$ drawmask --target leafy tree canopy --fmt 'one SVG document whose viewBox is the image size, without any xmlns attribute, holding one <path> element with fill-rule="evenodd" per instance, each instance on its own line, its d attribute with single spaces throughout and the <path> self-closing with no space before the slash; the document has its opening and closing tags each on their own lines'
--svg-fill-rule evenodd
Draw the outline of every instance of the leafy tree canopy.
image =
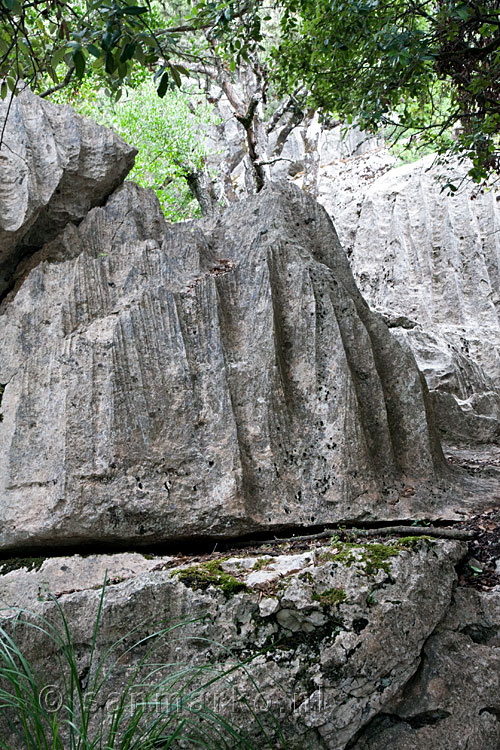
<svg viewBox="0 0 500 750">
<path fill-rule="evenodd" d="M 478 181 L 500 167 L 499 135 L 500 131 L 500 0 L 297 0 L 283 0 L 282 37 L 273 54 L 277 65 L 277 76 L 282 92 L 301 83 L 308 91 L 311 104 L 358 123 L 362 129 L 375 130 L 388 125 L 395 135 L 407 134 L 442 151 L 450 149 L 472 159 L 471 176 Z M 454 140 L 450 141 L 450 129 L 456 125 Z"/>
<path fill-rule="evenodd" d="M 232 68 L 260 45 L 280 94 L 301 91 L 312 106 L 373 131 L 389 127 L 393 137 L 406 137 L 440 151 L 451 150 L 472 160 L 471 176 L 478 182 L 500 168 L 500 0 L 274 0 L 272 14 L 279 19 L 279 33 L 272 45 L 262 43 L 269 18 L 264 4 L 255 0 L 195 0 L 186 22 L 158 0 L 80 0 L 71 3 L 66 0 L 0 0 L 0 78 L 4 78 L 0 91 L 4 98 L 20 78 L 37 84 L 48 74 L 53 80 L 52 88 L 64 85 L 71 77 L 83 78 L 90 67 L 101 73 L 117 96 L 136 65 L 152 70 L 160 97 L 174 84 L 178 86 L 194 60 L 198 60 L 205 50 L 224 45 Z"/>
<path fill-rule="evenodd" d="M 1 90 L 2 99 L 6 97 L 9 89 L 14 90 L 18 81 L 22 79 L 36 89 L 45 86 L 48 75 L 57 87 L 67 84 L 72 77 L 83 79 L 87 71 L 100 72 L 116 94 L 138 64 L 154 72 L 160 96 L 164 96 L 171 81 L 180 86 L 182 75 L 187 75 L 187 69 L 176 61 L 196 57 L 196 44 L 193 37 L 188 47 L 181 42 L 187 32 L 195 32 L 202 22 L 167 28 L 158 3 L 145 2 L 138 5 L 134 0 L 79 0 L 72 2 L 65 0 L 0 0 L 0 77 L 4 79 Z M 61 68 L 65 75 L 61 81 Z"/>
</svg>

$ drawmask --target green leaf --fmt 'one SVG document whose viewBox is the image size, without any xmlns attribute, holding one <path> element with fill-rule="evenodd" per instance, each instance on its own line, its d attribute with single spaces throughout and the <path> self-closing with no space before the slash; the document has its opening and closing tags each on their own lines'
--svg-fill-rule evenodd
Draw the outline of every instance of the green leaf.
<svg viewBox="0 0 500 750">
<path fill-rule="evenodd" d="M 181 77 L 175 65 L 170 65 L 170 71 L 172 75 L 172 77 L 176 86 L 179 87 L 183 84 L 182 83 Z"/>
<path fill-rule="evenodd" d="M 3 101 L 7 96 L 9 91 L 6 81 L 2 81 L 0 88 L 0 97 Z"/>
<path fill-rule="evenodd" d="M 159 97 L 162 98 L 164 97 L 168 88 L 169 76 L 168 71 L 165 71 L 163 74 L 158 87 L 157 92 Z"/>
<path fill-rule="evenodd" d="M 120 62 L 124 63 L 133 57 L 137 46 L 137 42 L 128 42 L 124 47 L 120 55 Z"/>
<path fill-rule="evenodd" d="M 191 76 L 190 75 L 189 71 L 183 66 L 178 64 L 176 64 L 175 67 L 181 74 L 187 77 Z"/>
<path fill-rule="evenodd" d="M 108 51 L 106 51 L 105 60 L 105 69 L 108 74 L 112 74 L 115 70 L 116 66 L 116 63 L 112 53 Z"/>
<path fill-rule="evenodd" d="M 87 49 L 95 58 L 99 58 L 101 55 L 101 51 L 97 46 L 93 44 L 89 44 L 88 46 L 87 44 Z"/>
<path fill-rule="evenodd" d="M 146 12 L 147 12 L 148 8 L 144 6 L 129 6 L 131 7 L 122 8 L 121 11 L 122 14 L 133 15 L 140 15 Z"/>
<path fill-rule="evenodd" d="M 127 74 L 129 69 L 128 65 L 125 63 L 120 63 L 117 70 L 119 78 L 123 81 Z"/>
<path fill-rule="evenodd" d="M 67 52 L 67 48 L 65 47 L 61 47 L 60 49 L 56 50 L 51 59 L 51 64 L 54 69 L 56 69 L 61 62 L 63 61 L 64 57 Z"/>
<path fill-rule="evenodd" d="M 477 562 L 469 561 L 468 565 L 470 569 L 477 573 L 481 573 L 483 572 L 483 568 L 478 565 Z"/>
<path fill-rule="evenodd" d="M 59 83 L 59 79 L 56 72 L 53 67 L 49 66 L 47 66 L 47 72 L 54 83 L 57 84 Z"/>
<path fill-rule="evenodd" d="M 81 49 L 77 49 L 73 55 L 73 60 L 75 67 L 75 71 L 78 78 L 81 79 L 84 77 L 85 72 L 86 62 L 85 57 Z"/>
<path fill-rule="evenodd" d="M 159 69 L 157 69 L 155 73 L 154 72 L 153 81 L 155 81 L 156 82 L 158 78 L 160 78 L 164 71 L 165 71 L 165 65 L 161 65 Z"/>
</svg>

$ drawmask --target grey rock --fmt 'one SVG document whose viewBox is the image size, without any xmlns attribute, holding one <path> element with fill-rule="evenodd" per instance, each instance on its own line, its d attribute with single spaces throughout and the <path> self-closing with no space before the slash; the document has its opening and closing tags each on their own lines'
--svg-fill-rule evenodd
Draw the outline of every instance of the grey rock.
<svg viewBox="0 0 500 750">
<path fill-rule="evenodd" d="M 169 565 L 175 558 L 167 557 L 146 557 L 137 553 L 75 555 L 70 558 L 49 557 L 45 559 L 41 558 L 33 558 L 23 561 L 0 561 L 0 611 L 14 607 L 33 610 L 41 600 L 45 600 L 50 591 L 53 596 L 59 597 L 85 588 L 90 589 L 100 588 L 106 576 L 112 585 L 136 577 L 141 574 L 152 570 L 159 565 Z M 5 572 L 5 568 L 11 566 L 12 570 Z"/>
<path fill-rule="evenodd" d="M 500 431 L 500 240 L 500 214 L 497 193 L 493 190 L 482 190 L 465 179 L 465 168 L 448 166 L 448 173 L 461 188 L 453 197 L 441 191 L 443 168 L 434 165 L 432 155 L 418 162 L 391 170 L 371 183 L 358 197 L 357 217 L 349 206 L 346 220 L 342 213 L 334 217 L 340 236 L 348 237 L 347 246 L 356 280 L 371 306 L 392 316 L 415 321 L 418 325 L 409 329 L 395 327 L 394 332 L 410 346 L 433 394 L 432 398 L 439 426 L 447 439 L 455 441 L 498 442 Z M 329 210 L 335 215 L 335 199 L 330 199 Z"/>
<path fill-rule="evenodd" d="M 336 157 L 332 153 L 331 158 L 321 161 L 317 177 L 317 198 L 332 218 L 342 245 L 348 257 L 351 257 L 356 241 L 359 219 L 366 195 L 371 185 L 383 175 L 395 167 L 397 161 L 393 154 L 379 143 L 372 141 L 371 148 L 358 155 L 340 152 Z"/>
<path fill-rule="evenodd" d="M 55 237 L 69 221 L 79 222 L 91 208 L 101 204 L 122 181 L 133 166 L 136 149 L 129 146 L 112 131 L 78 115 L 69 106 L 57 106 L 34 95 L 25 88 L 10 104 L 9 98 L 0 103 L 0 130 L 7 119 L 0 149 L 0 295 L 9 286 L 15 267 L 21 258 Z"/>
<path fill-rule="evenodd" d="M 276 185 L 226 211 L 219 219 L 167 227 L 154 194 L 126 182 L 103 207 L 92 209 L 77 228 L 72 224 L 32 258 L 16 288 L 1 306 L 0 383 L 5 383 L 0 426 L 0 546 L 11 548 L 31 544 L 76 544 L 86 541 L 142 543 L 207 535 L 223 537 L 279 526 L 320 524 L 347 519 L 386 519 L 464 515 L 468 503 L 446 468 L 429 412 L 426 387 L 411 355 L 396 342 L 380 316 L 372 313 L 359 293 L 327 212 L 291 184 Z"/>
<path fill-rule="evenodd" d="M 154 662 L 166 664 L 209 664 L 221 671 L 246 660 L 246 668 L 233 671 L 230 682 L 217 683 L 218 707 L 234 722 L 245 708 L 234 696 L 246 696 L 256 716 L 246 716 L 245 726 L 255 732 L 257 717 L 273 733 L 273 719 L 262 703 L 270 705 L 291 750 L 304 748 L 342 750 L 371 720 L 386 709 L 419 668 L 422 648 L 447 612 L 456 580 L 454 566 L 464 553 L 464 544 L 421 541 L 412 549 L 402 547 L 381 567 L 367 568 L 366 557 L 371 558 L 369 543 L 360 548 L 350 561 L 338 562 L 331 547 L 314 549 L 305 568 L 303 555 L 291 566 L 291 556 L 274 558 L 278 568 L 298 571 L 284 574 L 267 607 L 262 606 L 262 591 L 251 588 L 248 558 L 241 558 L 237 575 L 248 589 L 229 597 L 215 584 L 200 590 L 192 573 L 196 566 L 183 566 L 173 560 L 157 559 L 154 570 L 146 571 L 138 556 L 106 561 L 112 570 L 127 569 L 126 580 L 112 582 L 105 594 L 96 655 L 97 660 L 115 640 L 136 627 L 133 641 L 155 630 L 155 624 L 186 623 L 155 650 Z M 92 626 L 97 615 L 103 571 L 78 556 L 48 560 L 38 572 L 14 571 L 3 577 L 16 585 L 22 602 L 37 585 L 53 592 L 71 627 L 73 642 L 78 645 L 78 667 L 83 675 L 88 672 Z M 28 656 L 56 687 L 60 684 L 59 664 L 54 659 L 54 648 L 35 631 L 17 626 L 16 635 Z M 95 727 L 103 723 L 107 695 L 116 695 L 136 664 L 132 651 L 116 664 L 116 669 L 95 705 Z M 54 624 L 60 620 L 55 602 L 41 596 L 32 609 Z M 344 601 L 328 604 L 323 597 L 336 588 L 344 591 Z M 3 626 L 8 628 L 16 609 L 4 612 Z M 132 644 L 131 636 L 124 638 L 123 651 Z M 11 750 L 22 750 L 14 739 Z M 138 649 L 136 661 L 144 654 Z"/>
<path fill-rule="evenodd" d="M 363 731 L 353 750 L 384 750 L 389 747 L 394 750 L 433 750 L 437 748 L 445 750 L 482 750 L 487 747 L 496 750 L 500 744 L 500 591 L 483 592 L 458 588 L 447 616 L 434 634 L 426 642 L 418 671 L 411 681 L 387 707 L 383 714 L 378 716 Z"/>
<path fill-rule="evenodd" d="M 463 443 L 498 443 L 500 438 L 500 390 L 494 380 L 488 376 L 477 360 L 468 354 L 466 340 L 461 338 L 460 343 L 454 334 L 442 329 L 442 325 L 437 321 L 432 333 L 412 321 L 408 322 L 404 316 L 392 316 L 392 324 L 388 323 L 397 339 L 412 351 L 429 387 L 433 411 L 443 439 Z"/>
</svg>

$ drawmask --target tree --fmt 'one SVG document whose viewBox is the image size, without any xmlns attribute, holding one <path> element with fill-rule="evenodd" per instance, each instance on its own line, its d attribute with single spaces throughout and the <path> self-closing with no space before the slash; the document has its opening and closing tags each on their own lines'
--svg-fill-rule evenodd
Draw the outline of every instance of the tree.
<svg viewBox="0 0 500 750">
<path fill-rule="evenodd" d="M 301 83 L 308 91 L 310 104 L 372 131 L 388 127 L 393 137 L 406 136 L 441 152 L 450 150 L 472 160 L 470 176 L 478 182 L 500 168 L 500 0 L 327 0 L 282 0 L 281 40 L 274 51 L 278 80 L 282 93 Z"/>
<path fill-rule="evenodd" d="M 173 60 L 196 58 L 196 52 L 181 43 L 180 36 L 197 30 L 196 23 L 166 28 L 157 5 L 145 0 L 145 4 L 137 5 L 135 0 L 79 0 L 72 2 L 65 0 L 0 0 L 0 76 L 3 80 L 0 91 L 3 99 L 22 79 L 44 96 L 68 84 L 73 76 L 81 80 L 89 69 L 101 72 L 116 95 L 137 64 L 141 65 L 154 72 L 158 85 L 158 94 L 163 97 L 171 82 L 180 86 L 182 75 L 187 75 L 186 68 Z M 48 76 L 53 80 L 54 86 L 45 90 Z"/>
<path fill-rule="evenodd" d="M 228 64 L 218 69 L 230 73 L 241 60 L 254 61 L 257 50 L 267 59 L 270 79 L 282 96 L 301 91 L 299 108 L 314 107 L 371 131 L 385 129 L 386 135 L 471 159 L 470 176 L 478 182 L 500 168 L 500 0 L 274 0 L 274 14 L 279 16 L 277 39 L 271 49 L 263 44 L 264 31 L 270 19 L 259 0 L 195 0 L 186 22 L 162 12 L 161 0 L 144 0 L 140 6 L 133 0 L 27 0 L 0 0 L 0 78 L 4 78 L 0 91 L 4 98 L 21 77 L 40 89 L 47 73 L 54 81 L 41 95 L 67 84 L 71 77 L 83 78 L 89 67 L 100 72 L 117 98 L 137 64 L 153 72 L 160 98 L 195 66 L 203 65 L 206 50 L 213 69 L 213 54 L 225 49 Z M 251 144 L 255 133 L 246 111 L 239 113 Z"/>
</svg>

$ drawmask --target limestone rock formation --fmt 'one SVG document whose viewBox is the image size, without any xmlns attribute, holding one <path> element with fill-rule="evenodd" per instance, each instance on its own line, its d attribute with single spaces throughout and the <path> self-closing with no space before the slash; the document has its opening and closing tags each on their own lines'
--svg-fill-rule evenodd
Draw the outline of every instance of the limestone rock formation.
<svg viewBox="0 0 500 750">
<path fill-rule="evenodd" d="M 471 750 L 500 747 L 500 649 L 500 595 L 498 589 L 492 591 L 481 592 L 470 589 L 457 589 L 450 608 L 445 618 L 425 644 L 419 669 L 407 687 L 363 730 L 359 741 L 353 746 L 354 750 L 411 750 L 414 748 L 453 750 L 463 746 Z"/>
<path fill-rule="evenodd" d="M 17 264 L 22 256 L 52 239 L 69 221 L 78 222 L 84 217 L 90 208 L 101 204 L 114 189 L 119 186 L 133 165 L 136 151 L 119 138 L 114 132 L 78 115 L 69 107 L 56 106 L 35 96 L 25 88 L 11 103 L 9 98 L 0 103 L 0 129 L 2 133 L 0 152 L 0 295 L 4 291 Z"/>
<path fill-rule="evenodd" d="M 499 725 L 492 713 L 498 701 L 498 672 L 486 671 L 499 663 L 494 645 L 474 646 L 474 626 L 486 634 L 498 620 L 498 592 L 482 608 L 471 598 L 457 616 L 457 600 L 451 605 L 456 577 L 454 566 L 465 549 L 457 542 L 414 540 L 412 544 L 394 541 L 385 546 L 370 543 L 312 548 L 302 554 L 225 557 L 188 566 L 172 558 L 141 561 L 140 556 L 118 555 L 98 564 L 95 558 L 59 558 L 45 561 L 38 571 L 15 570 L 0 578 L 0 595 L 5 603 L 25 602 L 52 622 L 59 621 L 54 602 L 43 602 L 43 589 L 51 590 L 71 623 L 73 642 L 79 645 L 79 670 L 86 675 L 90 651 L 89 633 L 97 613 L 105 563 L 112 581 L 105 595 L 97 652 L 103 653 L 117 637 L 139 625 L 133 636 L 137 640 L 157 624 L 190 620 L 155 653 L 155 661 L 165 664 L 210 662 L 220 669 L 248 659 L 247 669 L 233 671 L 230 683 L 217 684 L 219 710 L 228 711 L 232 722 L 238 719 L 237 695 L 245 695 L 272 738 L 276 726 L 260 700 L 259 689 L 273 711 L 290 749 L 341 750 L 355 740 L 357 749 L 391 747 L 371 741 L 374 725 L 386 726 L 388 716 L 398 711 L 400 729 L 407 730 L 422 750 L 438 747 L 459 747 L 458 738 L 475 737 L 470 748 L 495 747 L 500 738 Z M 40 648 L 40 638 L 29 629 L 25 654 L 47 670 L 47 679 L 58 685 L 50 644 Z M 106 690 L 116 696 L 130 670 L 130 655 L 118 668 Z M 450 674 L 450 664 L 465 666 L 471 648 L 480 660 L 468 665 L 463 677 Z M 444 657 L 447 641 L 460 643 L 461 652 L 451 650 L 452 662 Z M 106 700 L 100 695 L 95 720 L 101 724 Z M 482 686 L 461 694 L 462 679 Z M 226 573 L 226 580 L 209 573 L 213 564 Z M 438 744 L 442 726 L 447 726 L 446 742 Z M 255 717 L 247 718 L 249 729 L 257 730 Z M 428 688 L 414 695 L 420 682 Z M 388 727 L 393 738 L 395 721 Z M 412 747 L 401 742 L 393 747 Z"/>
<path fill-rule="evenodd" d="M 433 166 L 432 156 L 418 162 L 392 170 L 372 181 L 367 172 L 367 189 L 359 198 L 358 216 L 353 216 L 352 205 L 345 208 L 340 194 L 340 208 L 336 208 L 337 197 L 332 186 L 329 198 L 320 198 L 335 218 L 340 237 L 344 239 L 357 283 L 371 306 L 383 312 L 395 335 L 412 350 L 429 386 L 439 425 L 445 437 L 452 440 L 487 442 L 500 440 L 500 218 L 498 195 L 495 191 L 484 191 L 464 180 L 464 170 L 457 167 L 450 174 L 460 188 L 453 197 L 442 191 L 441 167 Z"/>
<path fill-rule="evenodd" d="M 105 727 L 107 711 L 139 662 L 144 664 L 152 631 L 166 623 L 185 623 L 155 651 L 155 666 L 211 664 L 231 674 L 204 694 L 254 735 L 266 726 L 269 747 L 277 750 L 281 731 L 290 750 L 492 749 L 500 746 L 499 667 L 500 595 L 457 587 L 456 567 L 467 551 L 463 543 L 422 539 L 390 540 L 388 544 L 332 541 L 329 546 L 233 555 L 214 554 L 188 561 L 177 550 L 213 549 L 216 541 L 256 532 L 321 526 L 337 522 L 462 517 L 485 496 L 489 507 L 499 501 L 498 475 L 482 481 L 454 471 L 444 463 L 432 412 L 455 434 L 488 441 L 497 433 L 498 245 L 484 241 L 496 215 L 491 196 L 479 197 L 466 219 L 440 197 L 417 166 L 383 177 L 360 197 L 344 188 L 340 221 L 363 288 L 384 314 L 372 313 L 361 295 L 327 212 L 296 186 L 281 182 L 207 220 L 167 226 L 154 194 L 128 182 L 119 188 L 134 153 L 113 135 L 25 92 L 16 100 L 7 145 L 18 127 L 18 156 L 2 163 L 10 189 L 1 190 L 0 256 L 5 276 L 0 312 L 0 594 L 3 633 L 15 633 L 21 647 L 57 691 L 61 686 L 59 655 L 38 630 L 18 624 L 18 607 L 28 608 L 56 623 L 63 612 L 73 636 L 79 685 L 86 692 L 95 673 L 90 667 L 92 625 L 101 610 L 96 658 L 119 640 L 125 651 L 104 694 L 93 700 L 93 728 Z M 88 555 L 12 561 L 4 558 L 38 547 L 50 555 L 69 545 Z M 167 541 L 172 556 L 142 555 L 131 549 Z M 28 164 L 15 191 L 12 171 L 24 153 Z M 367 183 L 389 166 L 383 152 Z M 145 636 L 134 660 L 129 644 Z M 467 243 L 466 227 L 478 226 L 473 242 Z M 108 585 L 100 611 L 100 588 L 106 576 Z M 364 163 L 357 162 L 357 180 L 363 181 Z M 38 136 L 48 132 L 46 154 Z M 7 747 L 24 750 L 14 736 Z"/>
<path fill-rule="evenodd" d="M 272 527 L 321 524 L 344 519 L 432 517 L 463 510 L 463 498 L 453 492 L 453 507 L 444 501 L 445 471 L 426 401 L 426 389 L 411 354 L 402 349 L 360 296 L 330 220 L 318 204 L 292 185 L 275 186 L 223 213 L 218 221 L 167 227 L 153 194 L 126 182 L 102 208 L 92 209 L 77 228 L 72 224 L 30 260 L 30 271 L 1 307 L 0 382 L 6 384 L 2 404 L 0 474 L 2 546 L 133 540 L 144 542 L 202 535 L 228 536 Z"/>
</svg>

